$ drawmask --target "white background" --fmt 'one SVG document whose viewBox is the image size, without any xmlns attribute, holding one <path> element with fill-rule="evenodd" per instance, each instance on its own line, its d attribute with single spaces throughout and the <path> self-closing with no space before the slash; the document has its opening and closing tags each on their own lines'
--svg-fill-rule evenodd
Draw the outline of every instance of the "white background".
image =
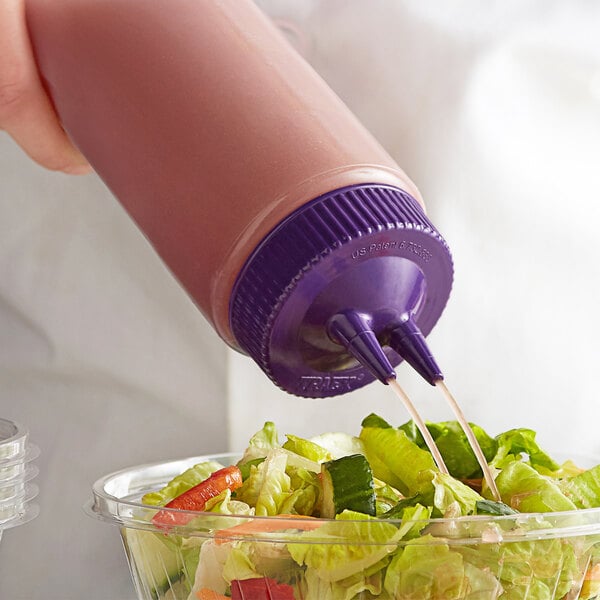
<svg viewBox="0 0 600 600">
<path fill-rule="evenodd" d="M 566 453 L 600 453 L 598 374 L 600 240 L 600 5 L 591 2 L 538 0 L 474 1 L 313 0 L 260 2 L 282 24 L 294 42 L 421 188 L 431 218 L 450 244 L 457 274 L 448 308 L 428 340 L 467 416 L 493 433 L 518 425 L 536 429 L 544 446 Z M 314 401 L 293 398 L 275 389 L 250 361 L 225 349 L 96 176 L 74 178 L 46 172 L 31 163 L 5 134 L 0 136 L 0 415 L 27 424 L 33 441 L 42 447 L 38 520 L 5 533 L 0 544 L 0 598 L 11 600 L 128 600 L 134 597 L 116 528 L 88 519 L 81 510 L 93 481 L 107 471 L 144 462 L 240 447 L 266 419 L 274 420 L 281 432 L 310 435 L 333 429 L 357 431 L 362 417 L 374 410 L 396 425 L 408 418 L 386 389 L 377 384 L 342 398 Z M 398 377 L 427 420 L 451 418 L 440 397 L 402 365 Z"/>
</svg>

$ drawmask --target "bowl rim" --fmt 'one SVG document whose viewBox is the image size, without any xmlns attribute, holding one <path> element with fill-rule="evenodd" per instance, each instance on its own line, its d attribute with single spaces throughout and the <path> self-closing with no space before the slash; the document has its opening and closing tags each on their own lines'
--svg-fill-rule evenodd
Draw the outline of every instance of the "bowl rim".
<svg viewBox="0 0 600 600">
<path fill-rule="evenodd" d="M 272 523 L 275 518 L 284 530 L 284 524 L 290 524 L 285 529 L 297 530 L 300 522 L 315 521 L 315 517 L 303 516 L 264 516 L 216 513 L 150 506 L 131 499 L 120 497 L 107 491 L 106 487 L 122 477 L 128 478 L 135 472 L 184 464 L 191 466 L 200 462 L 211 460 L 231 464 L 242 456 L 240 452 L 201 455 L 165 461 L 156 461 L 121 469 L 105 475 L 97 480 L 92 487 L 93 496 L 83 507 L 88 516 L 129 529 L 137 529 L 193 537 L 215 538 L 215 531 L 250 522 Z M 440 537 L 438 543 L 451 544 L 471 544 L 526 541 L 592 535 L 600 535 L 600 507 L 565 511 L 537 513 L 519 513 L 508 515 L 472 515 L 450 518 L 414 519 L 413 523 L 425 521 L 428 526 L 440 527 L 449 530 L 456 528 L 467 531 L 472 527 L 474 535 L 454 537 L 448 535 Z M 167 531 L 154 525 L 149 518 L 153 513 L 165 511 L 193 516 L 197 529 L 187 526 L 170 526 Z M 290 533 L 276 532 L 227 536 L 228 540 L 240 539 L 246 541 L 290 542 Z M 399 526 L 408 521 L 373 517 L 368 520 L 343 520 L 317 518 L 320 524 L 335 524 L 334 528 L 347 523 L 384 523 Z M 213 522 L 218 519 L 220 526 L 211 530 L 198 528 L 202 521 Z M 339 538 L 333 532 L 331 540 L 312 539 L 310 543 L 341 543 Z M 342 543 L 361 544 L 373 544 L 373 541 L 359 542 L 353 540 Z M 542 526 L 527 530 L 526 525 L 537 524 Z M 513 528 L 503 530 L 502 525 Z M 389 541 L 381 543 L 389 545 Z"/>
</svg>

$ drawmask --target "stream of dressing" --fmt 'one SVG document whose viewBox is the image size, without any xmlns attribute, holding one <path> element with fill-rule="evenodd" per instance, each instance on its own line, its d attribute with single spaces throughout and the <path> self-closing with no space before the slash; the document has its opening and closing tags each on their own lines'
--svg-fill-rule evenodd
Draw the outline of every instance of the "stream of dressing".
<svg viewBox="0 0 600 600">
<path fill-rule="evenodd" d="M 449 474 L 448 470 L 445 464 L 441 454 L 430 433 L 420 415 L 409 398 L 396 380 L 391 377 L 387 382 L 401 400 L 421 433 L 428 448 L 431 453 L 438 468 L 442 473 Z"/>
<path fill-rule="evenodd" d="M 482 470 L 483 475 L 489 489 L 496 501 L 500 502 L 501 498 L 496 485 L 490 468 L 474 433 L 459 405 L 445 384 L 441 379 L 435 382 L 436 387 L 440 390 L 451 408 L 463 430 Z"/>
<path fill-rule="evenodd" d="M 484 478 L 491 493 L 496 501 L 501 501 L 501 499 L 490 468 L 473 431 L 465 417 L 460 407 L 448 389 L 442 379 L 435 382 L 436 387 L 441 391 L 463 430 L 481 468 Z M 395 379 L 389 379 L 387 382 L 401 400 L 421 433 L 427 446 L 431 453 L 437 466 L 441 472 L 448 474 L 448 470 L 444 462 L 441 454 L 423 420 L 407 395 Z"/>
</svg>

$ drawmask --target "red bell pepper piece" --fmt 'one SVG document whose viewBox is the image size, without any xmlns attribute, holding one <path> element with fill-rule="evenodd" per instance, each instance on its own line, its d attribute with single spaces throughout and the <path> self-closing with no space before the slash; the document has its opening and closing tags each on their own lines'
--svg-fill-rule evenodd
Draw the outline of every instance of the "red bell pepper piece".
<svg viewBox="0 0 600 600">
<path fill-rule="evenodd" d="M 292 586 L 285 584 L 281 584 L 270 578 L 255 578 L 243 580 L 233 580 L 231 583 L 231 600 L 295 600 Z"/>
<path fill-rule="evenodd" d="M 208 500 L 217 496 L 227 489 L 233 491 L 242 485 L 242 475 L 240 469 L 236 466 L 229 466 L 215 472 L 203 481 L 175 498 L 165 505 L 164 509 L 179 509 L 193 511 L 203 511 Z M 152 519 L 153 523 L 159 527 L 163 528 L 171 526 L 183 526 L 193 519 L 194 515 L 161 509 Z"/>
</svg>

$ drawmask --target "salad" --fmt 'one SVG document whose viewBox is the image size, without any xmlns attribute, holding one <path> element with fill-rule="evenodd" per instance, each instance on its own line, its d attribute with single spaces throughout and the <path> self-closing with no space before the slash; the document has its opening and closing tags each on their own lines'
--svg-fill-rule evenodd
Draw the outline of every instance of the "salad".
<svg viewBox="0 0 600 600">
<path fill-rule="evenodd" d="M 460 426 L 455 421 L 427 424 L 451 474 L 440 472 L 412 420 L 395 428 L 377 415 L 366 416 L 357 434 L 327 433 L 308 439 L 289 434 L 281 441 L 274 423 L 268 422 L 250 440 L 245 452 L 234 464 L 208 459 L 182 472 L 164 486 L 141 497 L 147 527 L 121 529 L 136 584 L 146 596 L 162 600 L 390 600 L 394 599 L 427 600 L 563 600 L 600 598 L 600 528 L 590 528 L 587 516 L 600 506 L 600 465 L 584 470 L 571 461 L 558 463 L 539 446 L 533 429 L 513 429 L 493 437 L 476 425 L 471 426 L 493 471 L 502 502 L 492 500 L 477 461 Z"/>
</svg>

